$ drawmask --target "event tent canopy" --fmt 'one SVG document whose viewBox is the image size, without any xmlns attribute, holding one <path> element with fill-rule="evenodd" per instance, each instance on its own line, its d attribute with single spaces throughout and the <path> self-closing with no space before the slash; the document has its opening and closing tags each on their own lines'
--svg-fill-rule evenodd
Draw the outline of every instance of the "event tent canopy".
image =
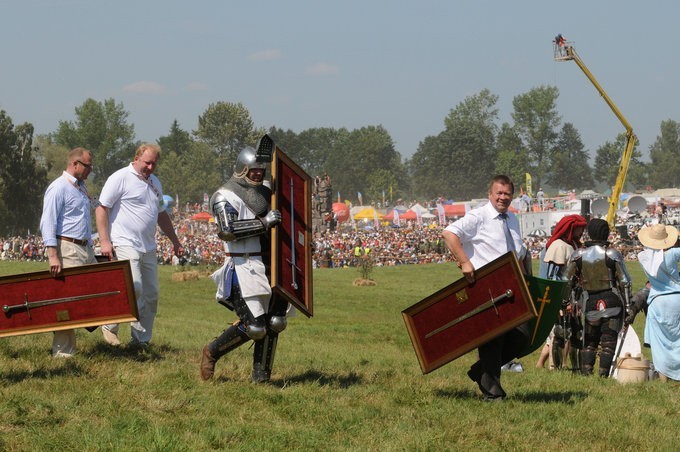
<svg viewBox="0 0 680 452">
<path fill-rule="evenodd" d="M 197 221 L 210 221 L 214 218 L 213 217 L 210 213 L 206 212 L 200 212 L 195 214 L 190 217 L 190 220 Z"/>
<path fill-rule="evenodd" d="M 379 220 L 382 216 L 378 213 L 376 211 L 373 207 L 369 206 L 367 206 L 362 209 L 353 215 L 353 218 L 356 220 L 371 219 L 375 219 L 376 214 Z"/>
</svg>

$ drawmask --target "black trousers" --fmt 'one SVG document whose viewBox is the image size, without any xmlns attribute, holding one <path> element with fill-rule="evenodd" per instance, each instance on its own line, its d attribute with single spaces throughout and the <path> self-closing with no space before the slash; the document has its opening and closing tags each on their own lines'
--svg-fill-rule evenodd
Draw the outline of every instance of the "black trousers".
<svg viewBox="0 0 680 452">
<path fill-rule="evenodd" d="M 526 345 L 529 338 L 529 332 L 528 325 L 525 323 L 482 345 L 478 349 L 479 359 L 471 368 L 468 374 L 470 378 L 477 382 L 481 390 L 485 396 L 496 397 L 505 397 L 506 394 L 501 385 L 501 366 L 517 357 L 522 350 Z"/>
</svg>

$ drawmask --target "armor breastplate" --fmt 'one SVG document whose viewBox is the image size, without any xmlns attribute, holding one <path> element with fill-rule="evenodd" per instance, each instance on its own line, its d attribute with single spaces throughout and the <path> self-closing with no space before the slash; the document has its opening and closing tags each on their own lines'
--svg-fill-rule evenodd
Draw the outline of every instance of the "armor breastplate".
<svg viewBox="0 0 680 452">
<path fill-rule="evenodd" d="M 581 270 L 582 286 L 584 290 L 591 292 L 614 289 L 614 284 L 612 270 L 607 266 L 606 257 L 606 248 L 599 245 L 595 245 L 578 251 L 581 258 Z"/>
<path fill-rule="evenodd" d="M 244 201 L 245 204 L 259 217 L 266 215 L 269 210 L 269 205 L 271 194 L 271 190 L 267 187 L 263 185 L 251 186 L 253 185 L 242 185 L 236 178 L 232 177 L 225 183 L 224 188 L 231 191 Z"/>
</svg>

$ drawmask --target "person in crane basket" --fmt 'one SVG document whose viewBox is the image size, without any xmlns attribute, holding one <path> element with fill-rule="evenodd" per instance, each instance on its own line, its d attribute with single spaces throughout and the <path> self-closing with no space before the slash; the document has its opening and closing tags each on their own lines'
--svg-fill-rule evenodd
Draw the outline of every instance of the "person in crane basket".
<svg viewBox="0 0 680 452">
<path fill-rule="evenodd" d="M 556 43 L 558 53 L 560 57 L 566 56 L 567 55 L 566 50 L 566 39 L 560 34 L 558 34 L 554 40 L 555 45 Z"/>
</svg>

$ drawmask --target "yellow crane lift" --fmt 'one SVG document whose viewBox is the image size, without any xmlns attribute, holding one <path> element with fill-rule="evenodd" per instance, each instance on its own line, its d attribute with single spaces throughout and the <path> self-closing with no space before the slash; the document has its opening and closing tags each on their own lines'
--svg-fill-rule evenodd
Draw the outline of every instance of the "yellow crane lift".
<svg viewBox="0 0 680 452">
<path fill-rule="evenodd" d="M 616 214 L 621 193 L 624 185 L 636 138 L 633 132 L 632 127 L 583 62 L 576 52 L 572 44 L 564 39 L 559 33 L 553 41 L 554 47 L 554 61 L 569 61 L 573 60 L 584 73 L 595 87 L 610 108 L 625 128 L 626 142 L 622 156 L 617 177 L 609 202 L 609 207 L 606 219 L 612 229 L 615 226 Z"/>
</svg>

